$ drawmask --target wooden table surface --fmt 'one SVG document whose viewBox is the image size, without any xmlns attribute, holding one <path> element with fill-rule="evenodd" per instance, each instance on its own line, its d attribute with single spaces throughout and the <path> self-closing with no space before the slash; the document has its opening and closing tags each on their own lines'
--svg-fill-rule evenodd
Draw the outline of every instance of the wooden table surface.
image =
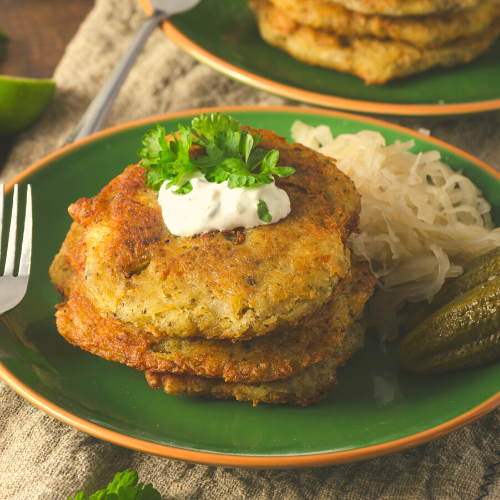
<svg viewBox="0 0 500 500">
<path fill-rule="evenodd" d="M 0 0 L 0 29 L 9 37 L 6 46 L 6 58 L 0 62 L 0 74 L 5 75 L 36 78 L 50 78 L 61 58 L 67 45 L 94 4 L 96 0 Z M 3 168 L 16 136 L 5 138 L 0 138 L 0 169 Z"/>
</svg>

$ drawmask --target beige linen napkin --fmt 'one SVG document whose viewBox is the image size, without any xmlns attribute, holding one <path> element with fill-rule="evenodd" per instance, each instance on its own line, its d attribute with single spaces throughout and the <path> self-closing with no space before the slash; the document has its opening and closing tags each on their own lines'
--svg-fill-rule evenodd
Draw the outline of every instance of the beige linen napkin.
<svg viewBox="0 0 500 500">
<path fill-rule="evenodd" d="M 483 494 L 484 476 L 494 472 L 490 466 L 500 460 L 500 410 L 455 433 L 414 449 L 369 461 L 314 469 L 280 470 L 253 470 L 220 468 L 190 464 L 136 452 L 93 438 L 54 419 L 21 398 L 4 383 L 0 381 L 0 498 L 4 500 L 58 500 L 73 496 L 82 489 L 89 495 L 106 486 L 116 472 L 131 468 L 137 470 L 141 481 L 152 482 L 164 498 L 173 499 L 422 499 L 474 499 Z M 61 145 L 127 45 L 144 16 L 135 0 L 97 0 L 96 5 L 70 45 L 55 74 L 57 92 L 42 120 L 20 137 L 1 176 L 3 183 Z M 151 37 L 128 78 L 109 117 L 108 126 L 155 114 L 205 106 L 244 104 L 275 105 L 288 103 L 284 99 L 255 90 L 232 81 L 195 61 L 172 44 L 158 29 Z M 424 119 L 400 120 L 415 128 L 423 127 L 431 129 L 433 135 L 467 150 L 495 167 L 500 169 L 500 113 L 466 118 L 449 119 L 439 122 Z M 500 478 L 493 474 L 488 489 L 490 498 L 500 498 Z"/>
</svg>

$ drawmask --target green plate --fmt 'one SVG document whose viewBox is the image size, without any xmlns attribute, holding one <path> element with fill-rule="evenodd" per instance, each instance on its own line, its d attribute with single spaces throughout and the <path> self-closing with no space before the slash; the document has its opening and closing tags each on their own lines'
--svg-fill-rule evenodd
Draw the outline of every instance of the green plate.
<svg viewBox="0 0 500 500">
<path fill-rule="evenodd" d="M 80 198 L 96 195 L 104 185 L 138 159 L 136 153 L 144 133 L 158 121 L 169 131 L 176 129 L 178 123 L 188 124 L 200 109 L 141 121 L 106 131 L 67 147 L 39 162 L 17 179 L 24 195 L 27 182 L 33 186 L 34 233 L 32 275 L 26 299 L 3 318 L 0 328 L 0 376 L 24 397 L 59 419 L 100 438 L 139 450 L 175 458 L 218 465 L 256 467 L 287 467 L 329 464 L 372 457 L 422 443 L 466 424 L 500 404 L 500 362 L 465 371 L 437 376 L 415 376 L 400 370 L 396 356 L 397 342 L 387 344 L 387 353 L 380 352 L 375 334 L 367 335 L 366 346 L 338 371 L 339 386 L 323 401 L 307 407 L 264 404 L 254 407 L 247 403 L 169 396 L 148 387 L 144 374 L 126 366 L 107 361 L 69 344 L 56 332 L 54 312 L 59 297 L 49 280 L 48 269 L 64 238 L 71 221 L 67 211 L 69 204 Z M 412 131 L 372 119 L 327 111 L 309 111 L 302 108 L 237 108 L 222 109 L 251 126 L 275 130 L 280 135 L 289 137 L 290 125 L 298 118 L 313 125 L 328 124 L 335 134 L 356 132 L 363 129 L 379 130 L 389 142 L 414 138 L 417 152 L 438 149 L 453 168 L 462 170 L 483 190 L 493 206 L 494 219 L 500 220 L 500 176 L 481 162 L 450 146 Z M 10 207 L 11 184 L 5 206 Z"/>
<path fill-rule="evenodd" d="M 409 115 L 435 115 L 458 114 L 500 109 L 500 38 L 487 52 L 470 63 L 450 69 L 436 69 L 420 74 L 396 80 L 387 84 L 366 86 L 362 80 L 354 76 L 301 63 L 285 53 L 266 44 L 260 37 L 254 17 L 245 0 L 203 0 L 195 9 L 175 17 L 164 26 L 165 32 L 178 45 L 200 61 L 229 76 L 252 86 L 289 98 L 321 106 L 367 113 Z M 143 5 L 148 0 L 140 0 Z"/>
</svg>

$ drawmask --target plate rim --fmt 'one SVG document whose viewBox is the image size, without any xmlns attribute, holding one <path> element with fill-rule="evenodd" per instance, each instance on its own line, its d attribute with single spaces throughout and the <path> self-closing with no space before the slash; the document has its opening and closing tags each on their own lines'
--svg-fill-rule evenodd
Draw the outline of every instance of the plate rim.
<svg viewBox="0 0 500 500">
<path fill-rule="evenodd" d="M 440 116 L 461 115 L 500 110 L 500 98 L 484 101 L 449 104 L 403 104 L 381 103 L 339 97 L 306 90 L 280 83 L 270 79 L 259 76 L 249 71 L 240 68 L 216 56 L 191 40 L 169 21 L 162 22 L 162 28 L 167 37 L 179 47 L 200 62 L 208 66 L 216 71 L 244 84 L 279 96 L 322 107 L 362 113 L 404 116 Z M 153 11 L 148 0 L 138 0 L 145 12 L 150 16 Z"/>
<path fill-rule="evenodd" d="M 25 399 L 58 420 L 97 438 L 138 451 L 189 462 L 215 466 L 269 469 L 274 468 L 289 468 L 323 466 L 370 459 L 414 447 L 450 433 L 473 422 L 500 406 L 500 391 L 479 405 L 448 421 L 415 434 L 383 443 L 354 449 L 322 453 L 277 455 L 276 456 L 242 455 L 191 450 L 157 443 L 126 435 L 77 416 L 53 403 L 22 382 L 0 362 L 0 378 Z M 153 116 L 118 125 L 66 146 L 46 156 L 29 167 L 6 185 L 6 192 L 10 192 L 15 184 L 24 181 L 36 172 L 44 168 L 53 161 L 102 138 L 159 121 L 180 119 L 203 113 L 211 113 L 217 111 L 225 113 L 238 112 L 284 113 L 288 114 L 326 116 L 331 118 L 353 120 L 367 125 L 384 127 L 431 143 L 448 150 L 471 162 L 500 180 L 500 173 L 482 161 L 459 149 L 438 139 L 421 134 L 411 129 L 370 117 L 356 115 L 338 111 L 291 106 L 225 106 L 193 109 Z"/>
</svg>

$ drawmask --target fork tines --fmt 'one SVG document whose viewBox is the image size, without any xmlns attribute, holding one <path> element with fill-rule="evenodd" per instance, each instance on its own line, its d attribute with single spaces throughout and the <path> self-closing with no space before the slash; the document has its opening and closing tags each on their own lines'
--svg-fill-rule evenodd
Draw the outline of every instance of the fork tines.
<svg viewBox="0 0 500 500">
<path fill-rule="evenodd" d="M 27 191 L 26 208 L 22 246 L 18 272 L 16 276 L 28 278 L 30 272 L 32 239 L 32 201 L 31 186 L 27 185 Z M 13 194 L 13 201 L 11 219 L 5 265 L 3 276 L 14 276 L 15 261 L 16 253 L 17 224 L 18 212 L 18 185 L 15 184 Z M 3 228 L 4 214 L 4 185 L 0 183 L 0 257 L 1 255 L 1 244 Z"/>
</svg>

